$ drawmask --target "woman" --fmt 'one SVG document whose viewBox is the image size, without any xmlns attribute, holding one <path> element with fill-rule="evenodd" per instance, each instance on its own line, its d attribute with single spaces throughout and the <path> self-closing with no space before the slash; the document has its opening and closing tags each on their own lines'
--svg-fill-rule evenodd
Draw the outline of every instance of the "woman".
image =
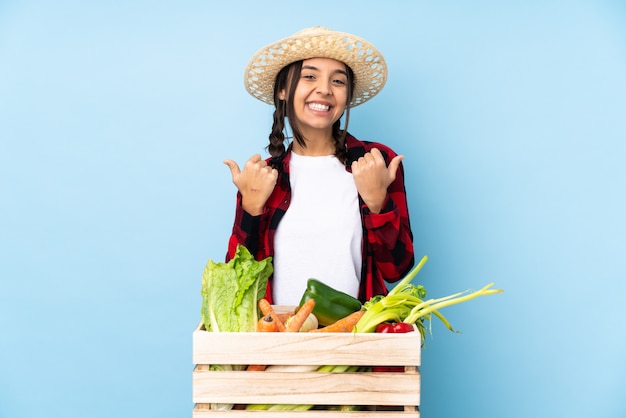
<svg viewBox="0 0 626 418">
<path fill-rule="evenodd" d="M 348 133 L 347 127 L 351 108 L 366 102 L 381 90 L 386 80 L 386 64 L 377 49 L 363 38 L 314 26 L 263 48 L 251 58 L 245 76 L 246 89 L 255 97 L 275 106 L 273 125 L 268 148 L 271 158 L 264 160 L 258 154 L 251 157 L 241 170 L 235 161 L 225 159 L 238 190 L 234 227 L 229 242 L 227 259 L 233 258 L 237 244 L 242 244 L 259 260 L 269 256 L 273 257 L 274 273 L 268 284 L 266 298 L 276 305 L 298 305 L 309 278 L 315 278 L 364 301 L 377 294 L 387 294 L 386 284 L 401 279 L 414 264 L 413 246 L 403 176 L 402 157 L 383 144 L 358 140 Z M 285 117 L 289 122 L 293 139 L 289 144 L 285 135 Z M 345 114 L 344 128 L 339 127 Z"/>
</svg>

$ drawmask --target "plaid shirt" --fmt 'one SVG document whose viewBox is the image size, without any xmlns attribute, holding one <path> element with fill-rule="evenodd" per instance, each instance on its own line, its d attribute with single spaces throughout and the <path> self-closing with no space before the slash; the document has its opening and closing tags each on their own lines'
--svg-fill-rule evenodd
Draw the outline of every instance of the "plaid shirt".
<svg viewBox="0 0 626 418">
<path fill-rule="evenodd" d="M 382 209 L 378 214 L 370 212 L 359 195 L 360 209 L 363 227 L 362 270 L 359 299 L 363 302 L 375 295 L 387 293 L 386 282 L 391 283 L 398 281 L 414 266 L 413 238 L 409 219 L 404 180 L 403 167 L 400 163 L 394 182 L 389 186 L 387 196 Z M 254 217 L 243 210 L 241 203 L 241 194 L 237 193 L 237 202 L 235 220 L 228 246 L 227 261 L 233 257 L 238 244 L 243 244 L 259 261 L 274 254 L 274 237 L 279 222 L 289 207 L 291 195 L 289 176 L 289 162 L 291 153 L 290 149 L 284 156 L 268 159 L 267 163 L 277 168 L 279 172 L 277 183 L 265 206 L 263 214 Z M 348 134 L 346 140 L 348 158 L 347 171 L 351 164 L 373 148 L 379 148 L 388 165 L 396 154 L 389 148 L 379 143 L 360 141 Z M 272 303 L 272 281 L 270 277 L 265 297 Z"/>
</svg>

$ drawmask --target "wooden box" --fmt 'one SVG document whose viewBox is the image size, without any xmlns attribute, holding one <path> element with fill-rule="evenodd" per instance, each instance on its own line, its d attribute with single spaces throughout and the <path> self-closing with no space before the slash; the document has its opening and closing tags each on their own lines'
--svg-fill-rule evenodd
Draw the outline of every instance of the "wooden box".
<svg viewBox="0 0 626 418">
<path fill-rule="evenodd" d="M 193 333 L 193 372 L 192 387 L 194 407 L 193 418 L 274 418 L 300 416 L 304 418 L 328 418 L 339 413 L 352 418 L 419 418 L 420 390 L 420 333 L 416 332 L 403 334 L 349 333 L 210 333 L 200 324 Z M 317 372 L 221 371 L 209 371 L 210 364 L 246 365 L 253 364 L 276 365 L 307 365 L 404 366 L 404 372 L 375 372 L 371 371 L 334 373 Z M 251 404 L 311 404 L 319 407 L 305 411 L 254 411 L 238 409 L 223 411 L 209 409 L 212 403 L 244 405 Z M 363 406 L 362 411 L 339 412 L 320 408 L 333 405 L 350 405 Z"/>
</svg>

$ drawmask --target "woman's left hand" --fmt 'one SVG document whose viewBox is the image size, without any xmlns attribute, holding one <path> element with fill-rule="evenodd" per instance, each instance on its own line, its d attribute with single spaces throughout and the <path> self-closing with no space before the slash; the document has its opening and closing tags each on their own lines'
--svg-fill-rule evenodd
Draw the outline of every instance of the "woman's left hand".
<svg viewBox="0 0 626 418">
<path fill-rule="evenodd" d="M 404 156 L 400 155 L 394 157 L 391 161 L 388 167 L 381 153 L 377 148 L 373 148 L 370 152 L 366 153 L 364 156 L 353 162 L 351 168 L 357 190 L 372 213 L 380 213 L 387 194 L 387 189 L 391 183 L 395 180 L 397 170 Z"/>
</svg>

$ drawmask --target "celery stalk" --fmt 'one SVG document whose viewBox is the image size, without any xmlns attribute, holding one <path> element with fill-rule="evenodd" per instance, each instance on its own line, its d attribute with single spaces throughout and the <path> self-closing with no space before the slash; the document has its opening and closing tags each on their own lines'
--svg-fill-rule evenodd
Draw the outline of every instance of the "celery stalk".
<svg viewBox="0 0 626 418">
<path fill-rule="evenodd" d="M 429 321 L 429 329 L 430 329 L 432 314 L 436 317 L 451 331 L 455 332 L 450 323 L 438 310 L 442 308 L 467 301 L 479 297 L 503 292 L 498 289 L 490 289 L 493 282 L 478 291 L 466 294 L 470 291 L 461 292 L 440 298 L 423 301 L 427 291 L 420 285 L 416 286 L 410 283 L 422 268 L 428 259 L 425 255 L 418 264 L 385 296 L 375 296 L 363 305 L 366 311 L 356 325 L 354 332 L 374 332 L 377 326 L 384 322 L 404 322 L 416 325 L 422 336 L 422 342 L 424 344 L 426 329 L 423 321 Z"/>
<path fill-rule="evenodd" d="M 392 295 L 399 293 L 402 288 L 410 283 L 413 279 L 419 272 L 428 260 L 428 256 L 424 255 L 418 264 L 387 294 Z"/>
<path fill-rule="evenodd" d="M 424 303 L 423 306 L 417 306 L 412 310 L 410 315 L 405 318 L 404 322 L 413 323 L 420 318 L 431 313 L 438 313 L 439 309 L 456 304 L 471 300 L 477 297 L 500 293 L 504 291 L 500 289 L 488 289 L 495 283 L 490 283 L 481 289 L 465 295 L 466 296 L 458 296 L 470 291 L 461 292 L 451 296 L 437 299 L 432 299 Z M 443 321 L 450 330 L 452 330 L 452 328 L 447 321 Z M 441 320 L 444 317 L 439 314 L 438 316 Z"/>
</svg>

